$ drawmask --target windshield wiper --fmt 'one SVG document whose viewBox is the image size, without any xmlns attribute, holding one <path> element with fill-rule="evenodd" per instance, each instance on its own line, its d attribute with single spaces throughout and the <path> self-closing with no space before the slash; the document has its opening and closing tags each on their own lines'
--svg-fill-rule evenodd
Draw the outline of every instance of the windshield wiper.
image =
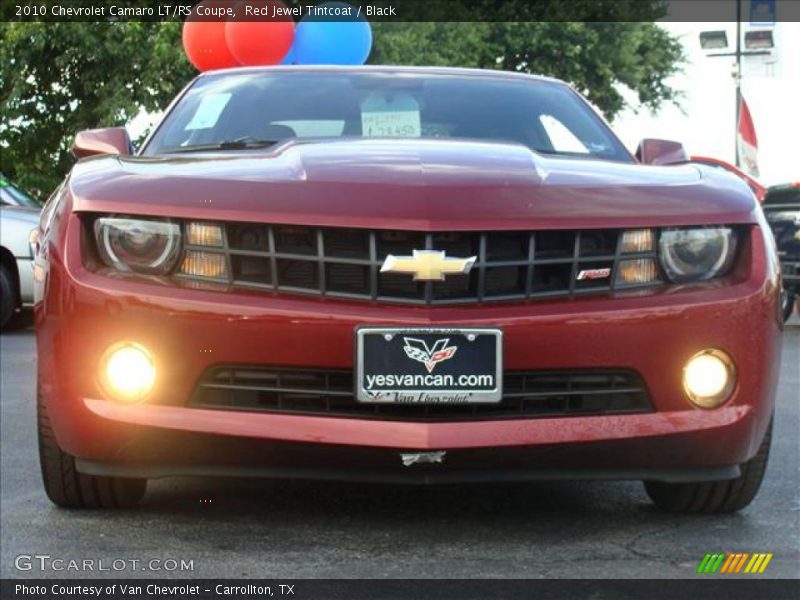
<svg viewBox="0 0 800 600">
<path fill-rule="evenodd" d="M 182 146 L 161 151 L 161 153 L 179 153 L 224 150 L 256 149 L 270 147 L 285 140 L 264 140 L 248 138 L 240 138 L 238 139 L 206 144 L 201 144 Z"/>
</svg>

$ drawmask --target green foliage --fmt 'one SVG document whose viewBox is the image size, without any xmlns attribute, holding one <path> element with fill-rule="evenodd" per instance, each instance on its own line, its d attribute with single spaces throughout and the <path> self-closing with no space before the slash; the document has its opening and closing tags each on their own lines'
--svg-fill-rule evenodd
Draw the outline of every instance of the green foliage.
<svg viewBox="0 0 800 600">
<path fill-rule="evenodd" d="M 52 191 L 74 162 L 68 149 L 76 132 L 85 128 L 123 125 L 142 110 L 154 111 L 163 108 L 195 73 L 183 54 L 180 37 L 181 23 L 4 23 L 0 24 L 2 44 L 0 48 L 0 151 L 2 155 L 2 172 L 21 187 L 34 194 L 45 196 Z"/>
<path fill-rule="evenodd" d="M 85 128 L 122 125 L 143 110 L 155 111 L 163 108 L 196 73 L 184 56 L 181 43 L 181 24 L 128 22 L 106 23 L 0 23 L 0 102 L 0 145 L 2 173 L 32 193 L 46 197 L 74 163 L 68 149 L 76 132 Z M 627 19 L 650 20 L 658 17 L 658 3 L 632 0 L 621 22 L 576 23 L 558 21 L 557 11 L 568 5 L 569 16 L 582 9 L 587 18 L 596 18 L 597 0 L 552 1 L 535 3 L 510 0 L 499 5 L 505 13 L 498 15 L 498 2 L 488 2 L 484 8 L 496 17 L 506 15 L 507 22 L 373 22 L 374 41 L 370 64 L 461 66 L 512 70 L 554 76 L 571 82 L 611 119 L 625 106 L 617 85 L 631 88 L 646 107 L 653 109 L 677 97 L 664 81 L 677 70 L 683 57 L 679 42 L 651 22 L 623 22 Z M 475 1 L 461 18 L 482 14 L 473 10 L 482 4 Z M 431 10 L 442 5 L 430 1 Z M 552 20 L 534 22 L 538 16 Z M 513 22 L 526 17 L 532 22 Z"/>
<path fill-rule="evenodd" d="M 677 72 L 683 59 L 683 52 L 679 41 L 654 23 L 641 22 L 587 23 L 565 22 L 460 22 L 392 23 L 383 22 L 374 24 L 374 43 L 370 63 L 454 66 L 509 70 L 550 76 L 569 81 L 611 119 L 625 107 L 625 101 L 618 89 L 619 85 L 631 88 L 645 107 L 656 111 L 664 102 L 677 101 L 677 93 L 666 84 L 667 79 Z"/>
</svg>

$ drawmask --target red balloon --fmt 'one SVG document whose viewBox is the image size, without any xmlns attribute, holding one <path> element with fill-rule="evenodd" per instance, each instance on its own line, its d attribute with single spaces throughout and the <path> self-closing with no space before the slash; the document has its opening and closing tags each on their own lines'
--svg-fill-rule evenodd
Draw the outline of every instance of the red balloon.
<svg viewBox="0 0 800 600">
<path fill-rule="evenodd" d="M 225 21 L 221 20 L 198 21 L 192 20 L 186 20 L 183 25 L 182 38 L 184 49 L 189 60 L 199 71 L 203 71 L 241 66 L 230 51 L 227 45 L 225 35 Z M 202 6 L 213 7 L 221 3 L 212 1 L 200 2 L 195 9 L 195 14 L 199 14 L 196 10 Z"/>
<path fill-rule="evenodd" d="M 225 38 L 232 54 L 240 64 L 247 66 L 272 65 L 280 63 L 290 50 L 294 37 L 294 22 L 290 16 L 284 13 L 274 17 L 275 11 L 287 8 L 278 0 L 245 3 L 258 11 L 257 16 L 242 17 L 245 13 L 242 5 L 237 11 L 237 19 L 228 21 L 225 27 Z M 252 20 L 239 20 L 246 18 Z"/>
</svg>

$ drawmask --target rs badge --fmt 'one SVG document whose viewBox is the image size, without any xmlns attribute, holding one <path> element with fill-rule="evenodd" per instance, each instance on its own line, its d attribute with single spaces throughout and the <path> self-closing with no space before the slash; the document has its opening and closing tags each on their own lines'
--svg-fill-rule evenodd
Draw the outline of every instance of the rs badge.
<svg viewBox="0 0 800 600">
<path fill-rule="evenodd" d="M 448 346 L 449 338 L 438 339 L 430 349 L 425 341 L 416 338 L 404 337 L 405 346 L 404 351 L 408 357 L 424 364 L 428 372 L 432 372 L 437 364 L 453 357 L 457 350 L 457 346 Z"/>
<path fill-rule="evenodd" d="M 611 273 L 611 268 L 597 268 L 595 269 L 588 269 L 579 271 L 576 278 L 578 281 L 605 279 L 609 277 Z"/>
</svg>

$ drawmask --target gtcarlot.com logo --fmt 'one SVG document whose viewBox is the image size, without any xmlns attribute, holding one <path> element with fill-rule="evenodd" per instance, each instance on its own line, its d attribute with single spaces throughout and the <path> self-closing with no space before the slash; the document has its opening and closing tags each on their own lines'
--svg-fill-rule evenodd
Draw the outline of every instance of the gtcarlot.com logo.
<svg viewBox="0 0 800 600">
<path fill-rule="evenodd" d="M 140 571 L 194 571 L 194 559 L 155 558 L 151 559 L 119 558 L 112 559 L 98 558 L 71 559 L 54 557 L 44 554 L 23 554 L 17 556 L 14 561 L 15 568 L 19 571 L 87 572 Z"/>
<path fill-rule="evenodd" d="M 759 574 L 764 573 L 773 556 L 773 553 L 757 553 L 735 552 L 733 553 L 707 553 L 702 560 L 699 565 L 696 572 L 700 574 Z"/>
</svg>

